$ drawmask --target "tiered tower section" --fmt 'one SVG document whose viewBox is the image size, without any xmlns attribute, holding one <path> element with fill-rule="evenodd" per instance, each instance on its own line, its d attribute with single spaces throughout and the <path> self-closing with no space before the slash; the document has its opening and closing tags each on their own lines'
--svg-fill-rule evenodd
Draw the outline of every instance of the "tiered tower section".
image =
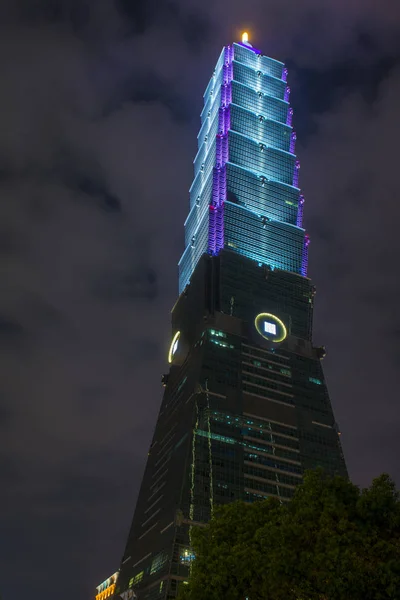
<svg viewBox="0 0 400 600">
<path fill-rule="evenodd" d="M 283 63 L 264 56 L 247 44 L 235 43 L 223 49 L 204 95 L 204 106 L 201 116 L 201 127 L 198 137 L 198 150 L 194 163 L 194 180 L 190 190 L 190 212 L 185 224 L 185 250 L 179 263 L 179 281 L 180 293 L 186 287 L 201 256 L 206 253 L 217 256 L 224 247 L 269 267 L 306 275 L 309 239 L 302 226 L 302 219 L 304 199 L 298 186 L 299 164 L 295 154 L 296 135 L 292 127 L 293 111 L 289 103 L 290 90 L 286 82 L 287 71 Z"/>
</svg>

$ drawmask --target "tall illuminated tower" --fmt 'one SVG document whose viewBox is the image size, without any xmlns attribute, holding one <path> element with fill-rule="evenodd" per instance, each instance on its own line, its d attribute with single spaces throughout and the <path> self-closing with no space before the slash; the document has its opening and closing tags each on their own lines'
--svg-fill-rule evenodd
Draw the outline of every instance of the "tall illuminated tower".
<svg viewBox="0 0 400 600">
<path fill-rule="evenodd" d="M 308 236 L 302 227 L 304 199 L 298 186 L 299 164 L 296 155 L 286 67 L 251 47 L 246 38 L 223 49 L 205 93 L 190 199 L 190 211 L 185 223 L 185 249 L 179 264 L 179 297 L 173 309 L 169 373 L 163 376 L 164 395 L 131 528 L 121 564 L 117 593 L 125 598 L 134 590 L 140 600 L 158 600 L 175 597 L 178 586 L 187 579 L 192 553 L 190 546 L 190 526 L 208 521 L 216 505 L 240 499 L 251 502 L 270 496 L 289 501 L 305 469 L 321 466 L 331 473 L 347 474 L 321 363 L 324 351 L 312 345 L 312 316 L 315 289 L 307 275 Z"/>
</svg>

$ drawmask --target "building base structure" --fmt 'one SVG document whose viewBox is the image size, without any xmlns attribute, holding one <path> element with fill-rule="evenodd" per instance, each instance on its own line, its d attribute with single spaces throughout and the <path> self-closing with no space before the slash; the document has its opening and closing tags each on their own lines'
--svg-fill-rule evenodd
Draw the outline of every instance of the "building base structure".
<svg viewBox="0 0 400 600">
<path fill-rule="evenodd" d="M 305 470 L 321 466 L 329 473 L 347 476 L 345 464 L 321 364 L 325 350 L 312 346 L 311 330 L 314 289 L 309 279 L 283 271 L 272 271 L 246 258 L 223 250 L 217 257 L 203 256 L 193 274 L 191 284 L 180 297 L 172 312 L 173 339 L 170 372 L 163 376 L 165 392 L 118 581 L 119 591 L 133 588 L 140 600 L 175 598 L 178 585 L 188 579 L 190 564 L 193 557 L 190 545 L 191 525 L 207 523 L 217 505 L 238 500 L 250 502 L 273 496 L 284 502 L 289 501 Z M 273 341 L 285 335 L 282 341 Z"/>
</svg>

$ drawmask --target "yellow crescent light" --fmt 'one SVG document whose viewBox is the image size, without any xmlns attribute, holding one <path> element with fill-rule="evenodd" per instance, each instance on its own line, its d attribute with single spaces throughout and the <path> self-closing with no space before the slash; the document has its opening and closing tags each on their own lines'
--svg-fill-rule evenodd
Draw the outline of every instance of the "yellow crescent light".
<svg viewBox="0 0 400 600">
<path fill-rule="evenodd" d="M 261 313 L 256 316 L 255 321 L 255 326 L 259 334 L 266 339 L 273 342 L 277 343 L 281 342 L 286 338 L 287 334 L 287 330 L 285 325 L 281 319 L 270 313 Z M 272 335 L 266 335 L 265 331 L 263 331 L 261 327 L 261 323 L 267 319 L 275 324 L 279 325 L 281 332 L 275 337 Z"/>
<path fill-rule="evenodd" d="M 247 44 L 249 41 L 249 36 L 247 32 L 243 32 L 242 35 L 242 43 Z"/>
<path fill-rule="evenodd" d="M 169 350 L 168 357 L 168 363 L 172 363 L 173 358 L 175 353 L 177 349 L 178 343 L 180 336 L 180 331 L 177 331 L 174 336 L 171 343 Z"/>
</svg>

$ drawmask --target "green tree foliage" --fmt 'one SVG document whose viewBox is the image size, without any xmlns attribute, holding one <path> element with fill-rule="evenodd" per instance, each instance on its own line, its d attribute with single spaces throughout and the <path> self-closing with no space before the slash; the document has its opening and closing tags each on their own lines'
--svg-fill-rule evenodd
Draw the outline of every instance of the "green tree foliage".
<svg viewBox="0 0 400 600">
<path fill-rule="evenodd" d="M 216 515 L 206 527 L 192 529 L 192 544 L 196 556 L 188 585 L 181 585 L 180 600 L 311 600 L 371 600 L 400 599 L 400 500 L 393 481 L 385 474 L 374 480 L 370 488 L 361 490 L 344 478 L 327 476 L 322 470 L 306 472 L 303 485 L 297 488 L 294 498 L 289 503 L 281 504 L 273 498 L 251 504 L 240 502 L 225 505 L 219 508 Z"/>
</svg>

